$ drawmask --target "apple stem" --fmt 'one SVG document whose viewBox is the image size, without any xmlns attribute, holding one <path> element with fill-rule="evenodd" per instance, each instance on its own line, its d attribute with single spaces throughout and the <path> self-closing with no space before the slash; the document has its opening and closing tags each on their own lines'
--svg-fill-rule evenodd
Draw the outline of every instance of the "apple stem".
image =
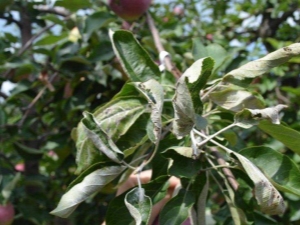
<svg viewBox="0 0 300 225">
<path fill-rule="evenodd" d="M 155 45 L 158 52 L 162 52 L 165 51 L 160 39 L 159 33 L 149 12 L 147 12 L 147 22 L 154 40 Z M 167 69 L 167 70 L 171 72 L 176 79 L 178 79 L 181 75 L 181 73 L 176 66 L 174 66 L 169 55 L 168 54 L 165 58 L 164 56 L 164 62 Z"/>
</svg>

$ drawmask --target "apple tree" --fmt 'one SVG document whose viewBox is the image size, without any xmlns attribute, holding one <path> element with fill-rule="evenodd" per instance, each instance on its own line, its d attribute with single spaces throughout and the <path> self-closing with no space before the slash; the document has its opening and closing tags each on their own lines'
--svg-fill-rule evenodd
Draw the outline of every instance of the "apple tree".
<svg viewBox="0 0 300 225">
<path fill-rule="evenodd" d="M 299 121 L 299 63 L 300 47 L 298 34 L 299 6 L 293 1 L 259 1 L 242 3 L 234 1 L 188 1 L 178 0 L 161 2 L 116 0 L 64 1 L 15 1 L 0 2 L 0 16 L 6 23 L 6 27 L 13 24 L 18 33 L 4 31 L 1 35 L 1 82 L 9 81 L 15 85 L 10 93 L 1 92 L 0 131 L 1 135 L 0 170 L 1 200 L 15 206 L 15 224 L 99 224 L 105 221 L 107 225 L 130 224 L 148 224 L 155 219 L 160 224 L 297 224 L 300 220 L 298 213 L 300 191 L 299 148 L 300 144 Z M 171 184 L 169 179 L 174 177 L 180 181 L 163 207 L 155 218 L 150 218 L 155 205 L 166 199 Z M 117 196 L 116 191 L 134 174 L 137 185 Z M 142 182 L 144 171 L 152 171 L 150 181 Z"/>
</svg>

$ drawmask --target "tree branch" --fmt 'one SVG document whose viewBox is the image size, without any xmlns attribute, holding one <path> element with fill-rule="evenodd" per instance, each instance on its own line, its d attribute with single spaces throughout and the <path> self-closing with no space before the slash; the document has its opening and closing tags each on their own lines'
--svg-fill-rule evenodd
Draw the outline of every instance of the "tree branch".
<svg viewBox="0 0 300 225">
<path fill-rule="evenodd" d="M 222 169 L 224 174 L 232 188 L 233 188 L 233 190 L 237 191 L 239 186 L 238 182 L 237 182 L 235 177 L 229 168 L 226 168 L 227 165 L 226 162 L 222 156 L 219 152 L 215 147 L 211 147 L 210 149 L 212 153 L 216 158 L 217 161 L 219 165 L 224 166 Z"/>
<path fill-rule="evenodd" d="M 22 25 L 20 21 L 16 20 L 10 15 L 9 17 L 2 15 L 0 15 L 0 18 L 5 20 L 10 23 L 15 23 L 21 30 L 22 26 Z"/>
<path fill-rule="evenodd" d="M 147 11 L 147 22 L 153 37 L 155 44 L 156 47 L 159 53 L 165 50 L 161 42 L 160 38 L 159 33 L 150 14 Z M 181 75 L 181 73 L 172 63 L 170 56 L 167 56 L 164 58 L 164 62 L 168 71 L 170 71 L 177 80 Z"/>
</svg>

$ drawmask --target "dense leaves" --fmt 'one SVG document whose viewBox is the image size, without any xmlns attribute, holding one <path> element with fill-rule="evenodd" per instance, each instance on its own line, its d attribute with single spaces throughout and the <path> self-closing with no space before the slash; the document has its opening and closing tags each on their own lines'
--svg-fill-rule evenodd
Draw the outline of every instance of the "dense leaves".
<svg viewBox="0 0 300 225">
<path fill-rule="evenodd" d="M 0 74 L 0 204 L 12 203 L 16 211 L 15 224 L 100 224 L 105 220 L 107 225 L 140 224 L 149 224 L 153 221 L 163 224 L 183 224 L 191 221 L 195 224 L 298 224 L 300 220 L 299 211 L 299 155 L 300 151 L 299 76 L 299 3 L 292 1 L 185 1 L 181 0 L 153 1 L 147 14 L 129 23 L 123 20 L 110 11 L 106 1 L 36 1 L 6 0 L 0 2 Z"/>
</svg>

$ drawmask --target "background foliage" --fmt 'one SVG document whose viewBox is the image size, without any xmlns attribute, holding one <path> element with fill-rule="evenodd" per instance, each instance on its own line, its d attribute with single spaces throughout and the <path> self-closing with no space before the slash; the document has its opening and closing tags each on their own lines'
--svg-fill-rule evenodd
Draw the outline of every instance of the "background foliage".
<svg viewBox="0 0 300 225">
<path fill-rule="evenodd" d="M 6 22 L 5 26 L 14 25 L 13 32 L 2 29 L 0 40 L 0 58 L 1 84 L 8 80 L 16 85 L 9 95 L 1 92 L 0 115 L 0 166 L 2 191 L 15 177 L 17 181 L 9 200 L 14 204 L 17 211 L 15 224 L 98 224 L 103 220 L 108 205 L 115 193 L 99 193 L 86 201 L 67 219 L 55 218 L 48 213 L 54 209 L 68 186 L 85 165 L 77 167 L 75 163 L 76 151 L 75 144 L 71 137 L 72 130 L 82 118 L 82 111 L 91 111 L 109 101 L 117 93 L 128 79 L 114 53 L 107 30 L 124 28 L 125 24 L 109 10 L 104 1 L 97 0 L 83 1 L 58 1 L 52 6 L 46 1 L 15 1 L 0 1 L 0 17 Z M 219 77 L 251 60 L 257 59 L 274 50 L 299 41 L 299 5 L 293 1 L 273 1 L 261 0 L 248 2 L 234 1 L 177 1 L 153 3 L 150 10 L 165 49 L 170 53 L 172 60 L 178 69 L 183 72 L 196 60 L 206 56 L 212 57 L 215 61 L 213 79 Z M 299 109 L 299 67 L 300 57 L 295 57 L 287 63 L 273 69 L 265 75 L 254 79 L 251 84 L 251 90 L 260 94 L 268 107 L 279 103 L 289 105 L 282 119 L 283 123 L 296 130 L 300 130 Z M 299 156 L 278 141 L 255 129 L 227 131 L 224 135 L 230 147 L 237 149 L 263 144 L 290 157 L 298 169 Z M 158 54 L 144 16 L 131 25 L 129 29 L 157 63 Z M 275 221 L 285 224 L 299 224 L 300 218 L 298 210 L 300 198 L 294 195 L 284 194 L 289 207 L 284 216 L 265 217 L 259 213 L 255 214 L 258 221 Z M 209 204 L 218 224 L 230 224 L 231 219 L 222 199 L 217 193 L 217 187 L 213 187 Z M 224 113 L 222 118 L 216 117 L 220 122 L 213 124 L 216 131 L 231 118 L 229 114 Z M 243 175 L 237 171 L 236 175 L 241 183 L 245 182 Z M 25 169 L 20 171 L 14 166 L 21 163 L 25 164 Z M 239 199 L 242 203 L 253 204 L 250 199 Z M 256 159 L 247 149 L 244 154 Z M 249 186 L 245 183 L 244 190 L 249 192 Z"/>
</svg>

